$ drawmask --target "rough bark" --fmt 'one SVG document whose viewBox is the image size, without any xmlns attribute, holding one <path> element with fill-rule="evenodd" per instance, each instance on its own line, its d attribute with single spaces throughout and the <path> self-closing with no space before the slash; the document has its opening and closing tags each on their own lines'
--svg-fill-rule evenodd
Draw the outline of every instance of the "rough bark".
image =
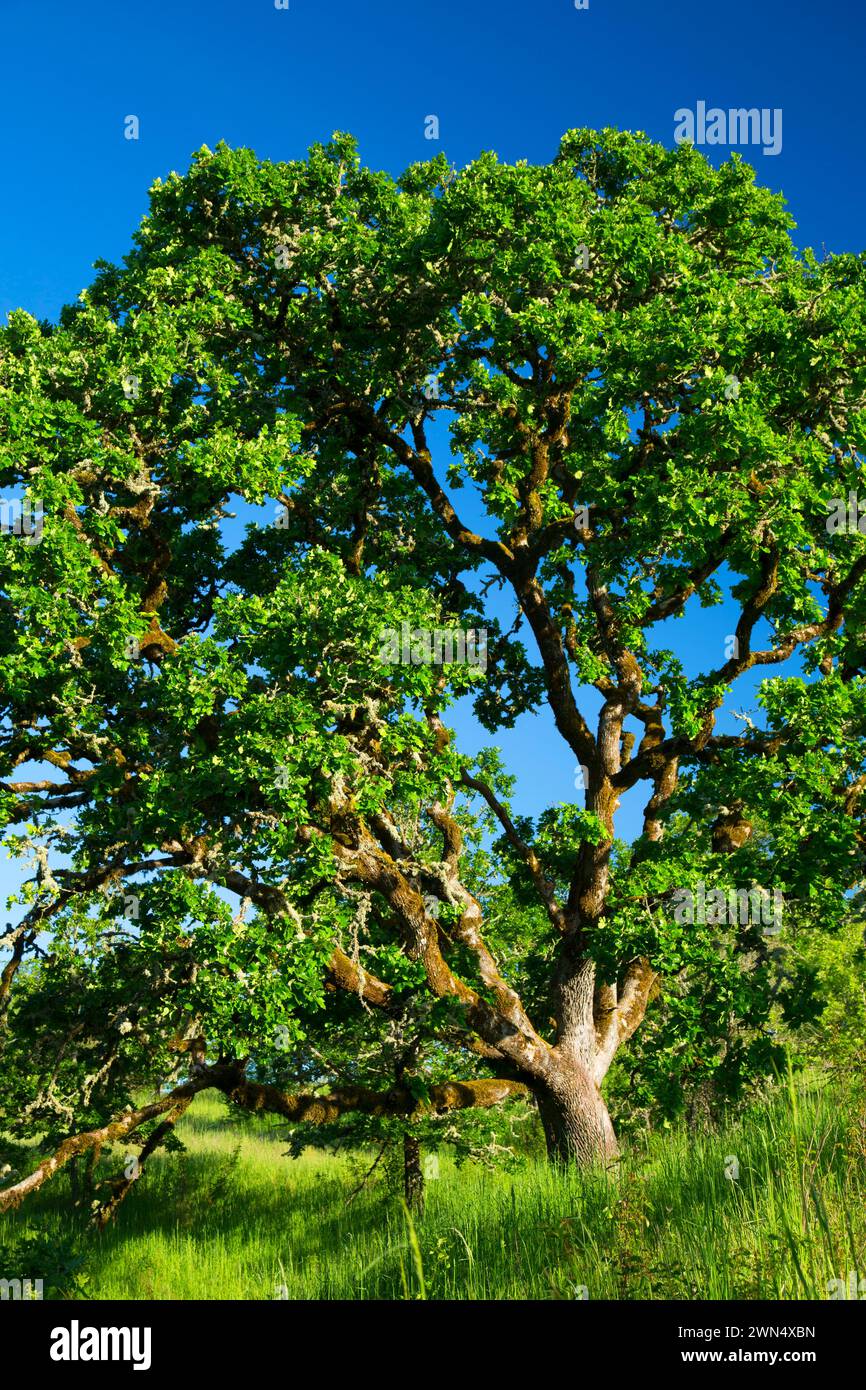
<svg viewBox="0 0 866 1390">
<path fill-rule="evenodd" d="M 404 1194 L 407 1207 L 415 1216 L 423 1213 L 425 1196 L 423 1172 L 421 1158 L 421 1145 L 418 1139 L 407 1132 L 403 1137 L 403 1160 Z"/>
<path fill-rule="evenodd" d="M 55 1153 L 42 1160 L 32 1172 L 19 1182 L 0 1192 L 0 1213 L 18 1207 L 23 1200 L 37 1190 L 71 1160 L 102 1146 L 121 1140 L 146 1122 L 176 1107 L 213 1083 L 205 1078 L 196 1078 L 174 1089 L 171 1093 L 136 1111 L 129 1111 L 97 1129 L 71 1136 L 63 1141 Z"/>
<path fill-rule="evenodd" d="M 420 1106 L 417 1097 L 406 1088 L 396 1087 L 382 1094 L 360 1087 L 344 1087 L 326 1096 L 285 1094 L 276 1087 L 246 1080 L 243 1062 L 211 1066 L 198 1065 L 194 1078 L 138 1111 L 129 1111 L 97 1129 L 71 1136 L 63 1141 L 55 1153 L 43 1159 L 27 1177 L 0 1192 L 0 1213 L 14 1208 L 74 1159 L 130 1135 L 146 1122 L 170 1111 L 172 1124 L 199 1091 L 210 1088 L 220 1089 L 232 1102 L 249 1111 L 278 1113 L 295 1122 L 326 1124 L 346 1113 L 357 1111 L 375 1115 L 409 1115 Z M 431 1087 L 424 1107 L 438 1113 L 470 1108 L 495 1106 L 510 1098 L 532 1094 L 529 1086 L 519 1081 L 506 1079 L 482 1079 L 439 1083 Z M 162 1124 L 144 1149 L 143 1158 L 166 1136 L 168 1126 Z"/>
<path fill-rule="evenodd" d="M 167 1139 L 188 1108 L 191 1100 L 185 1099 L 180 1102 L 177 1107 L 153 1132 L 145 1143 L 138 1158 L 138 1165 L 133 1176 L 122 1176 L 111 1183 L 111 1195 L 99 1208 L 92 1219 L 97 1230 L 102 1231 L 113 1218 L 117 1210 L 132 1188 L 150 1155 Z M 91 1160 L 99 1153 L 94 1147 L 91 1151 Z"/>
<path fill-rule="evenodd" d="M 615 1132 L 602 1095 L 591 1074 L 583 1065 L 576 1063 L 569 1066 L 559 1065 L 547 1085 L 536 1087 L 537 1104 L 544 1131 L 549 1159 L 557 1163 L 585 1166 L 614 1161 L 619 1153 Z"/>
</svg>

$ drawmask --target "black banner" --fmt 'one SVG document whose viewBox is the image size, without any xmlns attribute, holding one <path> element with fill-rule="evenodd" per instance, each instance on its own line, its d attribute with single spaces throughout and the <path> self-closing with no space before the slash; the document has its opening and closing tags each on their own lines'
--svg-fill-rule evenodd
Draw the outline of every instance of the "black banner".
<svg viewBox="0 0 866 1390">
<path fill-rule="evenodd" d="M 442 1304 L 240 1302 L 50 1302 L 0 1301 L 0 1328 L 27 1350 L 28 1368 L 60 1383 L 72 1376 L 98 1376 L 100 1369 L 161 1377 L 187 1371 L 199 1376 L 257 1373 L 285 1355 L 286 1369 L 310 1358 L 331 1372 L 340 1365 L 359 1367 L 374 1346 L 377 1360 L 406 1346 L 440 1345 L 444 1330 Z M 467 1364 L 512 1366 L 516 1348 L 522 1361 L 539 1332 L 549 1338 L 550 1356 L 567 1361 L 576 1376 L 601 1359 L 617 1377 L 626 1371 L 652 1376 L 677 1369 L 699 1381 L 708 1366 L 758 1368 L 772 1377 L 793 1367 L 804 1368 L 825 1383 L 829 1374 L 857 1364 L 862 1348 L 865 1314 L 859 1297 L 819 1302 L 723 1302 L 691 1303 L 561 1301 L 520 1305 L 518 1318 L 512 1303 L 448 1304 L 448 1353 L 443 1366 L 453 1370 L 457 1347 Z"/>
</svg>

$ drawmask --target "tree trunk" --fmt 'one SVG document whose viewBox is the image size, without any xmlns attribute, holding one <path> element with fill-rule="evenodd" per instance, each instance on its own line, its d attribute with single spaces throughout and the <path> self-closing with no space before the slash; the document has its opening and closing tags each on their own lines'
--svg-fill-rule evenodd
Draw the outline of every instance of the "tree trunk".
<svg viewBox="0 0 866 1390">
<path fill-rule="evenodd" d="M 413 1214 L 422 1215 L 424 1207 L 424 1178 L 421 1160 L 421 1148 L 420 1141 L 408 1133 L 404 1133 L 403 1144 L 404 1170 L 404 1193 L 407 1206 Z"/>
<path fill-rule="evenodd" d="M 72 1206 L 77 1207 L 80 1201 L 80 1186 L 77 1155 L 70 1160 L 69 1165 L 70 1198 Z"/>
<path fill-rule="evenodd" d="M 614 1129 L 601 1093 L 590 1075 L 581 1065 L 567 1070 L 561 1069 L 548 1084 L 536 1089 L 537 1102 L 546 1140 L 548 1155 L 553 1162 L 585 1166 L 608 1163 L 618 1157 L 619 1151 Z"/>
</svg>

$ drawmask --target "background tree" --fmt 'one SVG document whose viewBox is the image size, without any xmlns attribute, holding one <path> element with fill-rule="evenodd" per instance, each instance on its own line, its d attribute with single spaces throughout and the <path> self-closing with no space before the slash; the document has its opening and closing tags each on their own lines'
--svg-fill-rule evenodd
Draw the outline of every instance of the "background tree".
<svg viewBox="0 0 866 1390">
<path fill-rule="evenodd" d="M 8 930 L 0 997 L 12 1049 L 35 1028 L 47 1042 L 33 1057 L 31 1122 L 46 1116 L 68 1058 L 67 1130 L 88 1126 L 96 1093 L 112 1138 L 136 1132 L 210 1084 L 249 1107 L 329 1121 L 347 1111 L 414 1113 L 411 1089 L 291 1096 L 246 1078 L 248 1059 L 282 1028 L 299 1040 L 310 1012 L 344 992 L 359 1015 L 427 997 L 460 1064 L 454 1082 L 432 1085 L 424 1104 L 438 1112 L 532 1094 L 553 1156 L 585 1162 L 617 1153 L 601 1087 L 613 1059 L 639 1028 L 658 980 L 711 955 L 706 933 L 675 919 L 672 896 L 693 882 L 784 890 L 789 912 L 811 899 L 816 931 L 839 931 L 862 870 L 864 536 L 827 527 L 828 512 L 859 483 L 864 427 L 864 259 L 796 253 L 782 199 L 760 188 L 737 156 L 716 170 L 687 145 L 670 152 L 636 134 L 572 131 L 549 166 L 502 165 L 488 153 L 457 174 L 441 156 L 396 180 L 363 168 L 348 136 L 314 148 L 305 162 L 274 165 L 222 146 L 151 190 L 151 208 L 122 267 L 107 265 L 55 329 L 17 312 L 0 340 L 0 479 L 43 501 L 41 543 L 2 542 L 3 807 L 14 847 L 35 862 L 22 920 Z M 449 702 L 471 693 L 479 721 L 492 732 L 548 705 L 568 758 L 585 768 L 585 805 L 554 805 L 533 823 L 517 814 L 495 756 L 462 756 L 446 723 Z M 695 680 L 672 649 L 672 618 L 726 598 L 737 607 L 732 648 Z M 515 928 L 490 920 L 464 851 L 468 808 L 496 825 L 495 875 L 529 906 Z M 104 1060 L 86 1092 L 73 1036 L 83 959 L 118 1005 L 85 1031 Z M 430 662 L 424 633 L 448 626 L 488 630 L 488 668 Z M 760 723 L 720 733 L 716 721 L 737 678 L 765 666 Z M 117 1115 L 140 1064 L 163 1081 L 184 1044 L 188 1078 L 150 1106 Z M 767 987 L 759 939 L 726 968 L 732 1017 Z M 642 836 L 620 852 L 613 826 L 622 796 L 640 786 L 645 804 Z M 138 900 L 129 940 L 112 937 L 110 889 Z M 384 659 L 383 635 L 408 625 L 418 663 Z M 239 539 L 230 508 L 268 504 L 270 523 Z M 6 1206 L 53 1172 L 67 1150 L 0 1198 Z M 708 999 L 693 982 L 686 1031 L 703 1030 Z M 454 456 L 446 474 L 433 455 L 447 436 Z M 371 903 L 361 936 L 356 931 L 358 894 Z M 30 988 L 54 994 L 34 1015 Z"/>
</svg>

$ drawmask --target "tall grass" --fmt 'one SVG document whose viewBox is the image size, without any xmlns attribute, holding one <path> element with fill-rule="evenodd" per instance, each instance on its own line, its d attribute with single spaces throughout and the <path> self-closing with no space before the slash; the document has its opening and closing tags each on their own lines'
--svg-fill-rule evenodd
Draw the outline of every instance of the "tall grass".
<svg viewBox="0 0 866 1390">
<path fill-rule="evenodd" d="M 722 1133 L 697 1136 L 672 1130 L 628 1151 L 615 1172 L 565 1173 L 531 1160 L 512 1174 L 457 1167 L 440 1156 L 439 1179 L 429 1184 L 425 1214 L 412 1218 L 398 1199 L 373 1187 L 347 1203 L 356 1178 L 345 1160 L 308 1151 L 299 1161 L 284 1157 L 280 1134 L 257 1120 L 230 1124 L 219 1100 L 199 1097 L 180 1127 L 187 1153 L 154 1156 L 111 1227 L 98 1237 L 71 1211 L 65 1177 L 6 1221 L 0 1240 L 29 1229 L 56 1240 L 71 1237 L 85 1261 L 84 1297 L 102 1299 L 559 1299 L 567 1298 L 820 1299 L 829 1297 L 828 1281 L 866 1276 L 866 1142 L 862 1110 L 852 1095 L 829 1089 L 796 1089 L 793 1085 Z M 111 1171 L 123 1166 L 119 1150 Z"/>
</svg>

